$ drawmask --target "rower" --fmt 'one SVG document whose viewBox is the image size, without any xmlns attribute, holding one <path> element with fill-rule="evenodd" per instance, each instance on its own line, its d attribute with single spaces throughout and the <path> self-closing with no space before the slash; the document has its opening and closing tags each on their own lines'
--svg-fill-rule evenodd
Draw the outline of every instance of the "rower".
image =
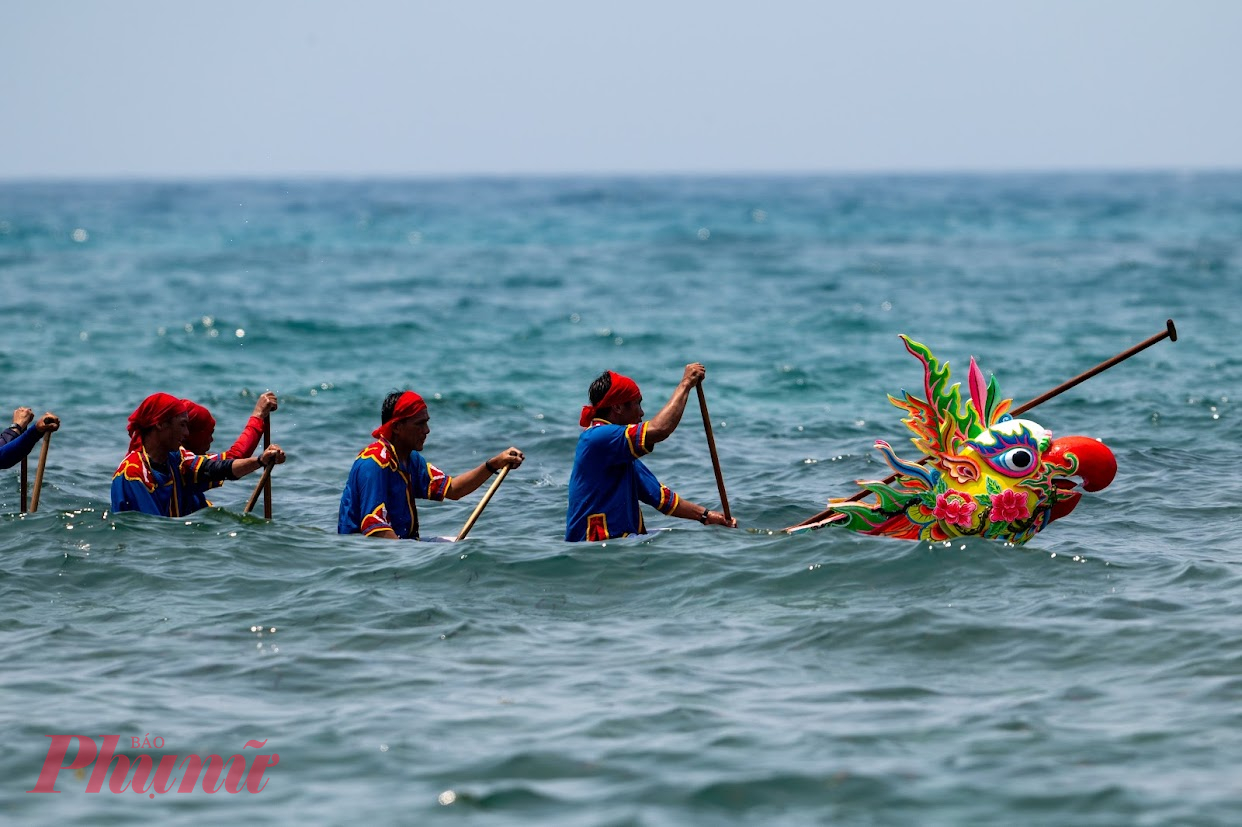
<svg viewBox="0 0 1242 827">
<path fill-rule="evenodd" d="M 655 444 L 669 438 L 680 422 L 690 391 L 705 378 L 705 368 L 700 362 L 686 365 L 682 378 L 668 402 L 650 422 L 643 422 L 642 394 L 633 379 L 610 371 L 601 374 L 588 389 L 591 404 L 583 407 L 579 425 L 586 429 L 579 437 L 569 484 L 565 540 L 570 541 L 598 541 L 647 532 L 639 504 L 640 500 L 666 515 L 695 520 L 703 524 L 737 528 L 736 520 L 682 498 L 661 483 L 639 458 L 653 451 Z"/>
<path fill-rule="evenodd" d="M 278 408 L 278 401 L 274 392 L 268 391 L 260 396 L 244 429 L 232 446 L 223 452 L 212 455 L 222 459 L 234 459 L 252 456 L 260 441 L 271 413 Z M 182 446 L 185 453 L 197 455 L 206 455 L 210 453 L 216 422 L 210 411 L 205 407 L 190 400 L 182 400 L 186 404 L 188 431 L 186 439 Z M 187 506 L 188 513 L 211 505 L 204 492 L 191 493 Z M 213 483 L 211 487 L 218 487 L 222 482 Z"/>
<path fill-rule="evenodd" d="M 429 433 L 429 413 L 422 397 L 410 390 L 390 392 L 381 406 L 381 425 L 371 433 L 376 440 L 363 449 L 353 463 L 341 500 L 338 517 L 338 533 L 390 539 L 419 539 L 419 524 L 415 499 L 457 500 L 473 492 L 487 479 L 505 467 L 516 468 L 522 464 L 525 455 L 515 447 L 511 447 L 463 474 L 451 477 L 427 461 L 420 453 Z"/>
<path fill-rule="evenodd" d="M 44 434 L 54 432 L 59 429 L 60 421 L 56 415 L 50 412 L 46 413 L 35 422 L 33 410 L 27 407 L 19 407 L 14 412 L 13 423 L 0 434 L 0 470 L 13 467 L 29 456 L 34 446 Z M 34 421 L 34 428 L 29 427 Z"/>
<path fill-rule="evenodd" d="M 164 393 L 157 393 L 147 397 L 129 418 L 128 429 L 131 438 L 129 450 L 114 475 L 111 490 L 111 507 L 114 512 L 135 511 L 158 516 L 181 517 L 195 509 L 195 496 L 226 479 L 238 479 L 264 466 L 283 463 L 286 456 L 278 445 L 271 445 L 257 458 L 224 459 L 211 455 L 197 455 L 181 449 L 189 431 L 186 401 Z"/>
</svg>

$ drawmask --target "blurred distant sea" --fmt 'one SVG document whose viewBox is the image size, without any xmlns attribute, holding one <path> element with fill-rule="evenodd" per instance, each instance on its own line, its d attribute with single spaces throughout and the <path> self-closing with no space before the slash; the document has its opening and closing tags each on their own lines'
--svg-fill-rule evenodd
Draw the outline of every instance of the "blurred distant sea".
<svg viewBox="0 0 1242 827">
<path fill-rule="evenodd" d="M 17 470 L 0 472 L 0 773 L 3 822 L 26 825 L 358 824 L 583 825 L 798 824 L 1238 825 L 1242 811 L 1242 571 L 1239 562 L 1242 360 L 1242 173 L 1171 174 L 0 183 L 0 405 L 58 412 L 39 513 L 19 517 Z M 1180 333 L 1030 412 L 1057 433 L 1102 437 L 1119 457 L 1118 480 L 1023 548 L 974 541 L 932 546 L 824 530 L 794 537 L 775 532 L 887 472 L 871 445 L 879 437 L 916 456 L 888 394 L 920 389 L 922 373 L 897 334 L 923 341 L 963 379 L 971 355 L 1018 405 L 1162 330 L 1172 317 Z M 744 530 L 709 529 L 647 511 L 649 537 L 597 545 L 563 543 L 566 487 L 588 383 L 606 368 L 634 376 L 654 413 L 691 361 L 700 361 L 730 504 Z M 242 515 L 254 478 L 217 491 L 216 507 L 181 521 L 108 514 L 109 480 L 126 447 L 125 418 L 147 393 L 168 391 L 211 407 L 220 449 L 240 432 L 257 394 L 272 388 L 281 398 L 272 433 L 291 458 L 273 474 L 274 520 Z M 526 452 L 464 543 L 385 543 L 334 534 L 339 495 L 354 455 L 370 440 L 384 393 L 407 386 L 428 398 L 433 422 L 424 455 L 454 474 L 513 444 Z M 261 793 L 86 793 L 82 773 L 61 772 L 57 795 L 32 793 L 52 734 L 120 735 L 125 754 L 235 755 L 252 739 L 280 758 Z M 719 501 L 696 399 L 679 428 L 647 461 L 681 495 L 715 506 Z M 455 535 L 479 498 L 420 506 L 424 535 Z M 131 737 L 163 738 L 163 750 L 131 749 Z"/>
</svg>

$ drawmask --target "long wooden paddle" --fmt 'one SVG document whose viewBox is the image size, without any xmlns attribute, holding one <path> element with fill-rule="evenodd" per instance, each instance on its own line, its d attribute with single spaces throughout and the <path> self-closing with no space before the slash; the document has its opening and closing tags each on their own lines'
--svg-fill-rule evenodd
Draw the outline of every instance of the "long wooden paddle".
<svg viewBox="0 0 1242 827">
<path fill-rule="evenodd" d="M 456 541 L 460 541 L 465 538 L 498 488 L 505 478 L 510 470 L 510 466 L 505 466 L 501 470 L 472 513 L 456 538 Z"/>
<path fill-rule="evenodd" d="M 1177 331 L 1172 319 L 1168 319 L 1164 331 L 1147 339 L 1066 382 L 1014 409 L 1011 413 L 1016 416 L 1021 414 L 1110 368 L 1167 338 L 1173 342 L 1177 341 Z M 831 507 L 808 519 L 781 530 L 787 532 L 824 522 L 834 514 L 835 510 Z M 871 492 L 863 489 L 841 502 L 856 502 Z M 896 479 L 896 473 L 885 478 L 884 483 L 890 483 Z M 918 464 L 925 464 L 931 457 L 923 457 Z"/>
<path fill-rule="evenodd" d="M 267 484 L 263 487 L 264 495 L 264 518 L 268 520 L 272 519 L 271 465 L 266 469 L 259 485 Z M 263 444 L 265 449 L 270 446 L 271 440 L 271 413 L 270 411 L 264 421 Z"/>
<path fill-rule="evenodd" d="M 46 463 L 49 451 L 52 431 L 49 431 L 44 434 L 40 457 L 36 471 L 34 486 L 31 496 L 30 509 L 31 513 L 36 512 L 38 507 Z"/>
<path fill-rule="evenodd" d="M 250 513 L 256 505 L 260 493 L 264 491 L 268 491 L 270 497 L 270 477 L 274 463 L 265 466 L 262 475 L 249 499 L 244 511 L 244 513 Z M 270 514 L 270 500 L 265 506 L 265 519 L 271 519 Z"/>
<path fill-rule="evenodd" d="M 698 398 L 711 459 L 722 506 L 722 511 L 727 521 L 731 521 L 731 515 L 726 493 L 724 481 L 715 443 L 704 391 L 701 382 L 696 386 Z"/>
</svg>

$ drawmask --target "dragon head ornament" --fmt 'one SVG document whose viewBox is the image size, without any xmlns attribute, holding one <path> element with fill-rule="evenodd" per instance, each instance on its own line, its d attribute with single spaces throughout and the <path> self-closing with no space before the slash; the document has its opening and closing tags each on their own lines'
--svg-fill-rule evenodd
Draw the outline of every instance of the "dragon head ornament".
<svg viewBox="0 0 1242 827">
<path fill-rule="evenodd" d="M 887 442 L 880 440 L 875 444 L 896 476 L 890 481 L 859 481 L 859 485 L 876 496 L 876 503 L 840 501 L 828 504 L 837 515 L 827 521 L 861 533 L 924 541 L 941 541 L 962 536 L 976 536 L 1023 544 L 1052 521 L 1071 513 L 1081 497 L 1079 490 L 1098 491 L 1110 484 L 1116 472 L 1116 461 L 1110 449 L 1097 439 L 1079 436 L 1053 437 L 1052 433 L 1035 422 L 1007 414 L 1013 400 L 999 398 L 994 376 L 986 380 L 972 357 L 968 375 L 969 398 L 963 402 L 959 384 L 949 384 L 949 364 L 939 362 L 926 346 L 902 336 L 905 348 L 924 365 L 924 399 L 903 391 L 901 398 L 890 396 L 890 401 L 909 415 L 903 421 L 914 435 L 911 441 L 927 458 L 913 463 L 899 458 Z"/>
</svg>

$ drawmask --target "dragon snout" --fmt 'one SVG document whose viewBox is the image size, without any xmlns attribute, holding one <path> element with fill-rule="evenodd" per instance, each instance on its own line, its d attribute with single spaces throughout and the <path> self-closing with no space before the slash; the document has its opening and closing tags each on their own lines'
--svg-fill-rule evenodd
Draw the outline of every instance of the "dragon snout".
<svg viewBox="0 0 1242 827">
<path fill-rule="evenodd" d="M 1077 460 L 1077 469 L 1074 476 L 1081 480 L 1083 490 L 1098 491 L 1108 486 L 1115 477 L 1117 466 L 1115 457 L 1109 448 L 1097 439 L 1080 436 L 1067 436 L 1054 440 L 1045 455 L 1045 459 L 1053 460 L 1062 465 L 1070 464 L 1067 455 L 1072 454 Z M 1060 519 L 1073 511 L 1081 497 L 1074 480 L 1059 477 L 1054 483 L 1061 493 L 1052 507 L 1051 519 Z"/>
<path fill-rule="evenodd" d="M 1090 437 L 1070 436 L 1053 440 L 1044 457 L 1063 465 L 1069 464 L 1068 453 L 1078 460 L 1078 469 L 1073 475 L 1082 481 L 1083 490 L 1103 490 L 1117 475 L 1117 459 L 1104 443 Z M 1054 479 L 1053 484 L 1062 491 L 1052 508 L 1052 519 L 1057 520 L 1072 511 L 1082 497 L 1077 491 L 1077 483 L 1071 479 L 1063 478 Z"/>
<path fill-rule="evenodd" d="M 1107 487 L 1114 479 L 1117 469 L 1116 459 L 1111 450 L 1100 440 L 1083 436 L 1066 436 L 1054 440 L 1046 453 L 1046 459 L 1054 460 L 1060 464 L 1067 464 L 1067 455 L 1073 455 L 1077 460 L 1077 470 L 1074 475 L 1082 480 L 1082 488 L 1087 491 L 1098 491 Z"/>
</svg>

